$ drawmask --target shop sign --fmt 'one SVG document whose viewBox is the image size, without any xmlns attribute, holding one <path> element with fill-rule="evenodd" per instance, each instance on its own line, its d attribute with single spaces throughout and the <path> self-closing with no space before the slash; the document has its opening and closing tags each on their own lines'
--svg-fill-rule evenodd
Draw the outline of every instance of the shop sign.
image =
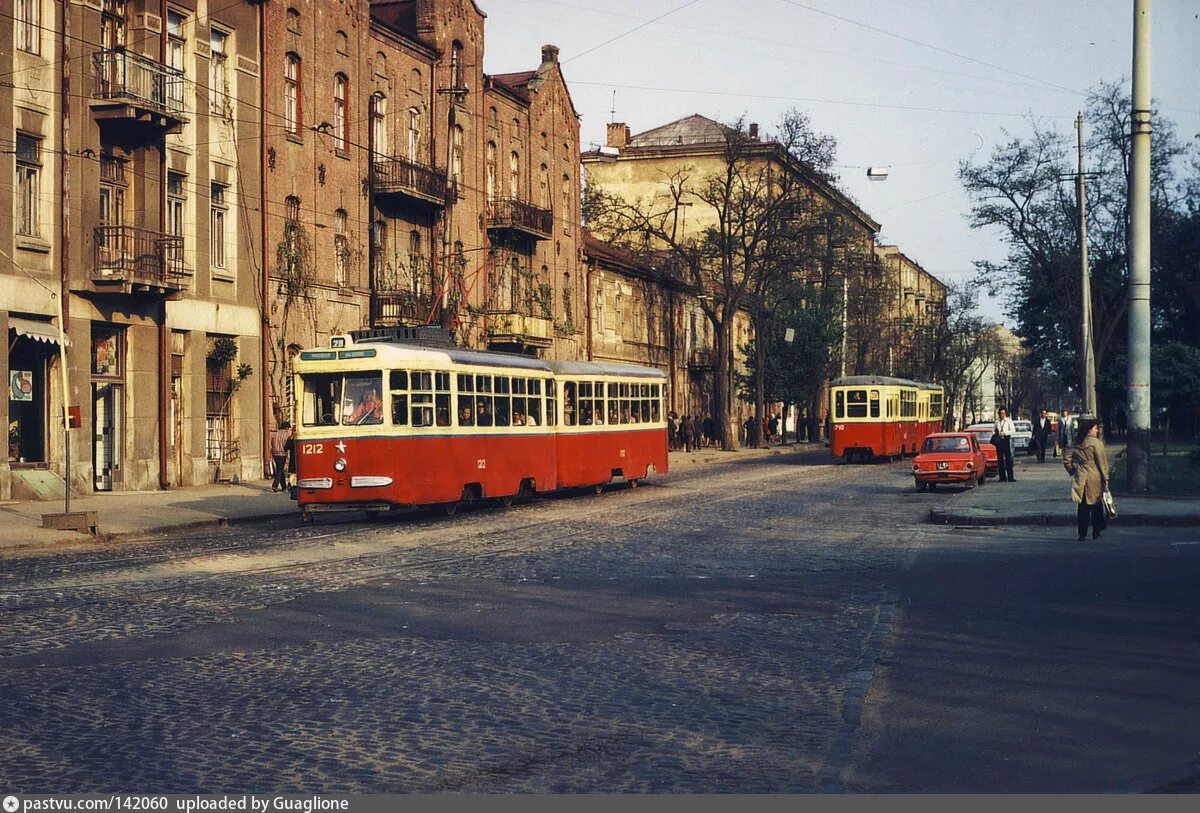
<svg viewBox="0 0 1200 813">
<path fill-rule="evenodd" d="M 33 375 L 32 371 L 20 370 L 10 370 L 10 400 L 14 401 L 29 402 L 33 400 Z"/>
</svg>

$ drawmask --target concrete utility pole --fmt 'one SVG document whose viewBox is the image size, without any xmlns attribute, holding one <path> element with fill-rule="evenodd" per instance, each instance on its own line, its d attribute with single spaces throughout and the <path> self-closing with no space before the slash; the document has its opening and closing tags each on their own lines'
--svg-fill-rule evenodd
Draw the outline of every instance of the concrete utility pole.
<svg viewBox="0 0 1200 813">
<path fill-rule="evenodd" d="M 1127 489 L 1133 493 L 1146 493 L 1148 486 L 1151 416 L 1150 357 L 1151 330 L 1150 307 L 1151 260 L 1150 249 L 1151 63 L 1151 34 L 1150 0 L 1134 0 L 1132 83 L 1132 167 L 1129 191 L 1131 214 L 1128 305 L 1128 394 L 1129 428 L 1127 452 Z"/>
<path fill-rule="evenodd" d="M 1078 167 L 1076 178 L 1076 186 L 1078 206 L 1078 229 L 1081 257 L 1081 320 L 1083 382 L 1086 411 L 1093 416 L 1098 416 L 1092 315 L 1086 213 L 1083 125 L 1082 112 L 1078 112 L 1075 124 L 1077 131 Z"/>
</svg>

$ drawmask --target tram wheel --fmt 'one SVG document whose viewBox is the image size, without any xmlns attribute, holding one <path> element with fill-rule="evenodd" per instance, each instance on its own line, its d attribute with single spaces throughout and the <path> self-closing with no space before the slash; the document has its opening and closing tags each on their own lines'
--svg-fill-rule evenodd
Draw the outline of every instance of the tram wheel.
<svg viewBox="0 0 1200 813">
<path fill-rule="evenodd" d="M 507 508 L 513 506 L 514 499 L 512 495 L 507 495 L 509 496 L 504 496 L 501 500 L 503 506 Z"/>
<path fill-rule="evenodd" d="M 456 512 L 458 507 L 458 503 L 454 502 L 444 503 L 442 507 L 443 513 L 447 516 L 454 516 Z"/>
<path fill-rule="evenodd" d="M 592 490 L 594 495 L 601 495 L 604 493 L 603 484 L 597 484 L 592 486 Z"/>
<path fill-rule="evenodd" d="M 638 488 L 639 483 L 639 479 L 636 478 L 629 481 L 629 485 L 632 490 Z"/>
</svg>

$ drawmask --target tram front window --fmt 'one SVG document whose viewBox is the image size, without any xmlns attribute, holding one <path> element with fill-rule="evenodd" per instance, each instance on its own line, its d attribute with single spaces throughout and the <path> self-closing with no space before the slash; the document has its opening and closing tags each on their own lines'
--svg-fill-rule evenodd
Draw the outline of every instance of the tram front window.
<svg viewBox="0 0 1200 813">
<path fill-rule="evenodd" d="M 383 423 L 382 374 L 377 372 L 346 375 L 343 391 L 342 412 L 344 423 L 352 426 L 375 425 Z"/>
<path fill-rule="evenodd" d="M 867 417 L 867 394 L 866 390 L 852 390 L 846 391 L 847 399 L 847 417 L 853 418 L 858 417 L 858 418 Z"/>
<path fill-rule="evenodd" d="M 331 426 L 339 424 L 339 408 L 341 400 L 343 378 L 342 374 L 314 374 L 303 376 L 304 392 L 302 410 L 302 423 L 306 426 Z"/>
</svg>

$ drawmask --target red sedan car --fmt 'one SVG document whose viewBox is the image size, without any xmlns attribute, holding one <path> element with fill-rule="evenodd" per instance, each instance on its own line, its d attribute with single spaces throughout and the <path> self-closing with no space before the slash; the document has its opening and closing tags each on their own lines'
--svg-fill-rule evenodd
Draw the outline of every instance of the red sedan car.
<svg viewBox="0 0 1200 813">
<path fill-rule="evenodd" d="M 926 437 L 917 456 L 914 460 L 912 469 L 917 491 L 924 491 L 935 488 L 938 483 L 957 483 L 972 489 L 976 484 L 983 484 L 986 476 L 986 458 L 976 436 L 968 432 L 936 433 Z"/>
</svg>

